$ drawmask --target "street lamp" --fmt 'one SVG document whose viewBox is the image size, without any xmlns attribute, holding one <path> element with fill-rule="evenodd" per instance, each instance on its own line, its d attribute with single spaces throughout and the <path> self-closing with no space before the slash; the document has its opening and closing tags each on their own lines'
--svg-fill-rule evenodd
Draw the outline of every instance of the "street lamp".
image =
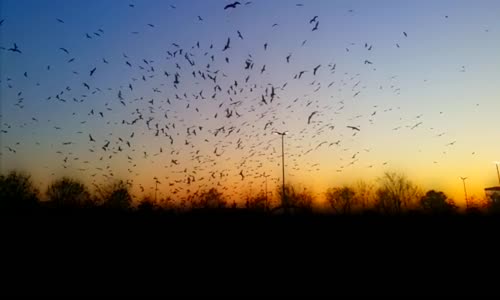
<svg viewBox="0 0 500 300">
<path fill-rule="evenodd" d="M 460 177 L 463 182 L 464 190 L 466 205 L 466 209 L 468 209 L 469 208 L 468 203 L 468 201 L 466 189 L 465 180 L 468 178 L 466 177 Z"/>
<path fill-rule="evenodd" d="M 499 167 L 500 161 L 495 161 L 492 163 L 495 163 L 496 167 L 497 174 L 499 183 L 500 185 L 500 174 Z"/>
<path fill-rule="evenodd" d="M 282 206 L 284 207 L 284 211 L 287 212 L 288 212 L 287 205 L 285 198 L 285 177 L 284 158 L 284 136 L 288 134 L 288 132 L 287 131 L 283 132 L 273 131 L 274 135 L 275 134 L 281 135 L 282 139 L 282 176 L 283 180 L 282 187 Z"/>
</svg>

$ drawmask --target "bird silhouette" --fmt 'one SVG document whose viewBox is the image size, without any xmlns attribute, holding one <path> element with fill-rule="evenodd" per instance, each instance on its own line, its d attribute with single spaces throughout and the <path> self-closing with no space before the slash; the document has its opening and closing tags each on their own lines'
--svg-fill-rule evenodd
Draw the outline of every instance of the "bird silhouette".
<svg viewBox="0 0 500 300">
<path fill-rule="evenodd" d="M 14 47 L 12 48 L 6 49 L 9 51 L 16 52 L 21 54 L 22 53 L 19 49 L 16 43 L 14 43 Z"/>
<path fill-rule="evenodd" d="M 224 10 L 226 10 L 230 8 L 234 8 L 232 9 L 236 8 L 237 5 L 241 5 L 241 3 L 237 1 L 236 2 L 229 4 L 224 7 Z"/>
<path fill-rule="evenodd" d="M 94 76 L 93 75 L 96 70 L 96 67 L 94 67 L 90 72 L 90 76 Z"/>
<path fill-rule="evenodd" d="M 313 69 L 313 75 L 316 75 L 317 70 L 321 67 L 321 64 L 317 66 Z"/>
<path fill-rule="evenodd" d="M 315 26 L 313 27 L 312 31 L 314 31 L 318 30 L 319 22 L 320 21 L 316 22 Z"/>
<path fill-rule="evenodd" d="M 311 120 L 314 115 L 318 113 L 318 111 L 315 111 L 311 113 L 308 118 L 308 124 L 310 124 Z"/>
<path fill-rule="evenodd" d="M 357 127 L 353 126 L 348 126 L 346 127 L 356 131 L 360 131 L 361 130 Z"/>
<path fill-rule="evenodd" d="M 225 51 L 230 48 L 230 39 L 229 37 L 222 51 Z"/>
</svg>

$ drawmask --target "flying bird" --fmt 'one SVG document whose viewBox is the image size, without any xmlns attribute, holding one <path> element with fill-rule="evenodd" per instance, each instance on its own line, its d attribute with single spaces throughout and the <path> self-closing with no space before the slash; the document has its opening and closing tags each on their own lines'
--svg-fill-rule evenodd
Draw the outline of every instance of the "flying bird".
<svg viewBox="0 0 500 300">
<path fill-rule="evenodd" d="M 311 120 L 314 115 L 318 113 L 318 111 L 315 111 L 311 113 L 308 118 L 308 124 L 310 124 Z"/>
<path fill-rule="evenodd" d="M 6 49 L 9 51 L 16 52 L 21 54 L 22 53 L 19 49 L 16 43 L 14 43 L 14 47 L 12 48 Z"/>
<path fill-rule="evenodd" d="M 230 48 L 230 38 L 228 38 L 227 42 L 222 51 L 224 51 Z"/>
<path fill-rule="evenodd" d="M 320 21 L 316 22 L 315 27 L 311 30 L 314 31 L 318 30 L 319 22 Z"/>
<path fill-rule="evenodd" d="M 321 67 L 321 64 L 317 66 L 313 69 L 313 75 L 316 75 L 317 70 Z"/>
<path fill-rule="evenodd" d="M 230 8 L 236 8 L 237 5 L 241 5 L 241 3 L 237 1 L 231 4 L 226 5 L 224 8 L 224 10 L 226 10 Z"/>
<path fill-rule="evenodd" d="M 347 128 L 349 128 L 353 130 L 359 131 L 361 130 L 357 127 L 353 126 L 347 126 Z"/>
<path fill-rule="evenodd" d="M 92 76 L 96 70 L 96 67 L 94 67 L 90 72 L 90 76 Z"/>
</svg>

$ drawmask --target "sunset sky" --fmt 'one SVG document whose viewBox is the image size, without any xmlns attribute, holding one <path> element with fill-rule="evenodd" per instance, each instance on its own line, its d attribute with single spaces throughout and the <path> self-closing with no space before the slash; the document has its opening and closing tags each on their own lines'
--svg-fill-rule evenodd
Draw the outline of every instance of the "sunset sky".
<svg viewBox="0 0 500 300">
<path fill-rule="evenodd" d="M 214 187 L 237 199 L 264 189 L 264 173 L 269 175 L 268 184 L 274 195 L 281 178 L 281 137 L 271 132 L 285 130 L 285 174 L 287 181 L 312 190 L 321 202 L 326 188 L 363 180 L 374 182 L 386 171 L 402 172 L 424 189 L 440 189 L 463 206 L 464 200 L 461 176 L 465 178 L 469 195 L 484 197 L 484 188 L 498 184 L 494 161 L 500 161 L 500 1 L 405 1 L 261 0 L 243 1 L 234 8 L 223 9 L 233 1 L 200 0 L 172 1 L 141 1 L 5 0 L 0 2 L 0 96 L 1 102 L 0 165 L 2 173 L 14 169 L 28 171 L 41 187 L 64 175 L 81 179 L 91 188 L 121 179 L 129 181 L 136 196 L 153 195 L 155 176 L 159 179 L 159 195 L 175 197 Z"/>
</svg>

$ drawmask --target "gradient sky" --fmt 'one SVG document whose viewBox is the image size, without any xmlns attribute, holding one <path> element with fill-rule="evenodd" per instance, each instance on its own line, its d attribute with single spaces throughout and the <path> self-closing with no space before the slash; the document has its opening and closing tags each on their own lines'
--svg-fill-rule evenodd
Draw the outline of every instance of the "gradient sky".
<svg viewBox="0 0 500 300">
<path fill-rule="evenodd" d="M 91 187 L 121 179 L 133 182 L 134 193 L 139 196 L 153 194 L 155 176 L 160 180 L 159 195 L 183 195 L 214 186 L 237 199 L 263 189 L 263 172 L 269 175 L 270 191 L 281 181 L 281 140 L 271 131 L 290 131 L 285 139 L 286 181 L 311 189 L 321 201 L 327 187 L 353 183 L 361 179 L 373 182 L 386 171 L 401 171 L 423 188 L 442 190 L 462 205 L 464 200 L 461 176 L 467 176 L 468 193 L 483 198 L 485 187 L 498 184 L 493 161 L 500 160 L 500 71 L 500 1 L 252 1 L 224 11 L 229 1 L 131 1 L 5 0 L 0 3 L 0 26 L 1 172 L 16 169 L 29 171 L 41 187 L 65 174 L 82 179 Z M 247 58 L 254 64 L 251 70 L 244 69 Z M 319 29 L 312 32 L 315 22 L 309 22 L 316 15 Z M 8 51 L 16 43 L 23 53 Z M 271 86 L 275 88 L 274 101 L 270 101 Z M 222 51 L 229 37 L 230 49 Z M 361 131 L 354 131 L 346 126 L 357 126 Z M 180 83 L 173 85 L 176 72 Z M 222 125 L 226 131 L 215 134 Z M 300 79 L 293 77 L 305 70 Z M 215 84 L 208 76 L 217 76 Z M 124 105 L 117 96 L 120 90 Z M 186 52 L 194 67 L 185 58 Z"/>
</svg>

